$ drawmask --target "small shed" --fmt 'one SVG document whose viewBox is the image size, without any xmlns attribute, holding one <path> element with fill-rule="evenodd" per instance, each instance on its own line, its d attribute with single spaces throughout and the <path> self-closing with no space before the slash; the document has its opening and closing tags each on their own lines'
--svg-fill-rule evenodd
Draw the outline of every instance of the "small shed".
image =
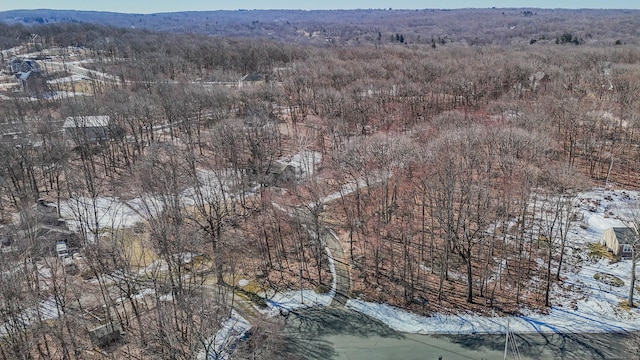
<svg viewBox="0 0 640 360">
<path fill-rule="evenodd" d="M 119 324 L 111 322 L 108 323 L 89 330 L 90 338 L 93 344 L 100 347 L 104 347 L 116 341 L 120 340 L 121 336 L 121 328 Z"/>
<path fill-rule="evenodd" d="M 63 129 L 66 135 L 75 141 L 78 145 L 83 144 L 107 140 L 110 138 L 109 126 L 111 121 L 109 116 L 78 116 L 76 117 L 67 117 L 63 125 Z"/>
<path fill-rule="evenodd" d="M 239 83 L 239 87 L 250 86 L 262 85 L 266 83 L 266 77 L 264 74 L 260 73 L 249 73 L 240 79 Z"/>
<path fill-rule="evenodd" d="M 609 251 L 611 251 L 614 255 L 622 257 L 631 257 L 634 243 L 637 235 L 635 230 L 627 227 L 614 227 L 606 230 L 603 235 L 603 241 Z"/>
<path fill-rule="evenodd" d="M 65 241 L 58 241 L 56 244 L 55 248 L 57 256 L 61 258 L 66 258 L 69 256 L 68 249 L 67 245 Z"/>
<path fill-rule="evenodd" d="M 300 174 L 300 170 L 293 164 L 287 162 L 283 160 L 276 160 L 272 162 L 268 171 L 268 175 L 270 176 L 270 183 L 277 185 L 282 185 L 290 182 L 296 179 L 299 174 Z"/>
</svg>

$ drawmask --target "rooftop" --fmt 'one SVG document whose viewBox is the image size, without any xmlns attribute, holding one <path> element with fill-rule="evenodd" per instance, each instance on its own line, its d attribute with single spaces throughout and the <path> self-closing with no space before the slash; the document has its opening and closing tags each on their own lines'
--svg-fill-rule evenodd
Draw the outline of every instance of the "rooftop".
<svg viewBox="0 0 640 360">
<path fill-rule="evenodd" d="M 613 230 L 615 234 L 619 244 L 631 244 L 634 242 L 636 234 L 634 230 L 630 228 L 624 227 L 614 227 Z"/>
<path fill-rule="evenodd" d="M 67 117 L 63 125 L 63 128 L 71 128 L 94 127 L 107 127 L 110 122 L 110 117 L 104 115 L 102 116 L 85 116 L 71 117 Z"/>
</svg>

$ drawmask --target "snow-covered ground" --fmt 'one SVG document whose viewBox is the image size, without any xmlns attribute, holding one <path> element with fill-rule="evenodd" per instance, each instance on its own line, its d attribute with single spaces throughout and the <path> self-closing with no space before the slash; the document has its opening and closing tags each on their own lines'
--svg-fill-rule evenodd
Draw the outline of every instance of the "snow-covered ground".
<svg viewBox="0 0 640 360">
<path fill-rule="evenodd" d="M 119 199 L 110 197 L 98 197 L 94 199 L 84 197 L 80 197 L 61 202 L 60 212 L 62 217 L 67 220 L 67 224 L 70 230 L 79 231 L 82 226 L 89 227 L 88 232 L 90 233 L 97 229 L 93 229 L 97 224 L 98 230 L 103 228 L 112 229 L 116 229 L 130 227 L 143 220 L 139 213 Z"/>
<path fill-rule="evenodd" d="M 125 201 L 114 197 L 100 196 L 93 199 L 86 197 L 77 197 L 61 202 L 61 216 L 66 220 L 70 230 L 78 231 L 84 226 L 89 236 L 96 230 L 100 231 L 104 229 L 119 229 L 131 227 L 137 223 L 145 221 L 161 213 L 164 207 L 164 203 L 160 197 L 148 194 L 143 194 L 138 197 Z M 230 185 L 230 174 L 224 170 L 219 173 L 207 170 L 198 169 L 199 189 L 197 193 L 194 187 L 185 188 L 179 195 L 179 201 L 182 206 L 192 206 L 197 202 L 193 199 L 197 196 L 201 196 L 203 201 L 217 201 L 220 197 L 222 188 L 228 189 Z"/>
<path fill-rule="evenodd" d="M 75 74 L 67 77 L 59 78 L 47 81 L 48 84 L 58 84 L 65 83 L 78 82 L 89 79 L 87 77 L 80 75 Z"/>
<path fill-rule="evenodd" d="M 638 309 L 626 310 L 619 305 L 627 299 L 630 279 L 631 262 L 627 259 L 613 264 L 607 260 L 591 261 L 587 256 L 587 247 L 589 243 L 600 242 L 604 231 L 611 227 L 625 226 L 621 219 L 632 219 L 634 211 L 633 207 L 640 195 L 636 192 L 630 191 L 598 189 L 579 194 L 577 201 L 583 224 L 575 224 L 568 239 L 569 247 L 566 268 L 562 274 L 565 278 L 563 288 L 555 287 L 553 295 L 553 306 L 548 314 L 534 313 L 525 309 L 521 311 L 523 315 L 502 317 L 481 316 L 468 313 L 454 315 L 434 314 L 430 316 L 421 316 L 384 304 L 371 303 L 350 299 L 346 306 L 382 321 L 397 331 L 426 334 L 461 334 L 484 333 L 504 333 L 509 325 L 510 331 L 520 333 L 591 333 L 640 331 L 640 313 Z M 611 286 L 595 280 L 593 276 L 596 272 L 613 275 L 623 280 L 625 285 L 619 287 Z"/>
<path fill-rule="evenodd" d="M 226 320 L 216 334 L 207 340 L 206 350 L 201 351 L 196 358 L 198 360 L 225 360 L 231 357 L 236 342 L 242 339 L 251 328 L 250 323 L 234 310 L 233 309 L 230 318 Z"/>
<path fill-rule="evenodd" d="M 289 157 L 285 157 L 277 160 L 279 162 L 283 164 L 293 166 L 297 173 L 302 177 L 307 177 L 313 175 L 316 171 L 318 164 L 320 164 L 322 160 L 322 154 L 318 152 L 310 151 L 302 151 Z"/>
<path fill-rule="evenodd" d="M 329 248 L 325 248 L 328 256 L 328 260 L 330 271 L 332 275 L 332 286 L 329 292 L 320 294 L 311 289 L 294 290 L 281 293 L 276 293 L 271 295 L 267 294 L 267 309 L 265 313 L 272 317 L 283 311 L 289 311 L 302 308 L 320 306 L 329 306 L 335 297 L 337 285 L 337 279 L 334 258 Z"/>
</svg>

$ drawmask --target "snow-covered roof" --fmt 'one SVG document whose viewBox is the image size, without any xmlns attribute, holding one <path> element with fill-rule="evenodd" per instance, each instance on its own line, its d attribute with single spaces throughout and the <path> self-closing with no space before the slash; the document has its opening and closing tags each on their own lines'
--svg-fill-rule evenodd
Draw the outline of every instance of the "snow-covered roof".
<svg viewBox="0 0 640 360">
<path fill-rule="evenodd" d="M 67 117 L 63 125 L 63 128 L 72 128 L 95 127 L 107 127 L 110 122 L 110 117 L 105 115 L 100 116 L 85 116 L 71 117 Z"/>
</svg>

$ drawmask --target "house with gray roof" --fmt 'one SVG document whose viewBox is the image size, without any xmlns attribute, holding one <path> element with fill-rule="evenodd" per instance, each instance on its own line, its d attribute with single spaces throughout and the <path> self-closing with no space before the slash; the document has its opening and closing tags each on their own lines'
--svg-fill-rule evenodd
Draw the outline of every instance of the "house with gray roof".
<svg viewBox="0 0 640 360">
<path fill-rule="evenodd" d="M 109 116 L 102 115 L 104 116 L 83 116 L 67 117 L 64 122 L 63 127 L 65 134 L 78 145 L 93 143 L 110 139 L 110 131 L 109 127 L 111 122 Z"/>
<path fill-rule="evenodd" d="M 45 76 L 41 72 L 40 66 L 34 59 L 26 58 L 14 58 L 9 61 L 7 68 L 7 71 L 15 76 L 20 82 L 23 91 L 28 94 L 34 96 L 45 94 L 49 91 Z"/>
</svg>

